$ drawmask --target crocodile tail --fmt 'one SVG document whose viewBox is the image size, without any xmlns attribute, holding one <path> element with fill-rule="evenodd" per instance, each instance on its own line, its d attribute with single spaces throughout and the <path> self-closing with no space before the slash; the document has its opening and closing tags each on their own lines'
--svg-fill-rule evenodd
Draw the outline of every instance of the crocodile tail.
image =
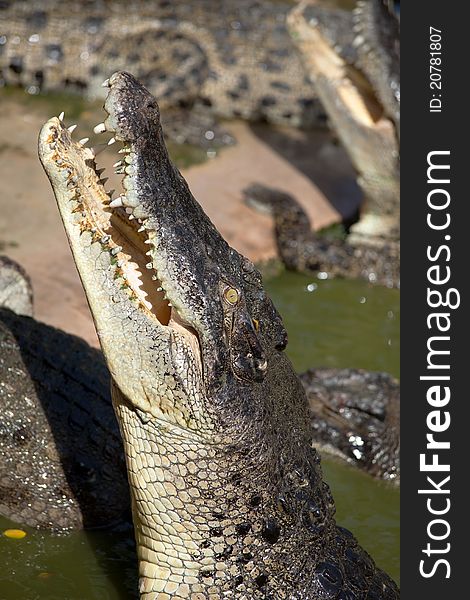
<svg viewBox="0 0 470 600">
<path fill-rule="evenodd" d="M 0 255 L 0 307 L 7 308 L 18 314 L 29 316 L 33 316 L 33 293 L 30 278 L 22 267 L 17 263 L 6 256 Z"/>
</svg>

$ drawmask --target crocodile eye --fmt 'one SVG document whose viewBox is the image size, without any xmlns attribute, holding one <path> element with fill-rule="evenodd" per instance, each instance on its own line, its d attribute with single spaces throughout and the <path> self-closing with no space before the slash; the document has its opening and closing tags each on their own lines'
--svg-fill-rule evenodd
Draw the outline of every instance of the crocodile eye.
<svg viewBox="0 0 470 600">
<path fill-rule="evenodd" d="M 237 290 L 233 288 L 227 288 L 224 292 L 224 296 L 226 300 L 229 304 L 234 305 L 238 302 L 239 298 L 239 294 Z"/>
<path fill-rule="evenodd" d="M 256 332 L 258 332 L 260 327 L 260 325 L 259 320 L 253 318 L 252 321 L 254 327 Z"/>
</svg>

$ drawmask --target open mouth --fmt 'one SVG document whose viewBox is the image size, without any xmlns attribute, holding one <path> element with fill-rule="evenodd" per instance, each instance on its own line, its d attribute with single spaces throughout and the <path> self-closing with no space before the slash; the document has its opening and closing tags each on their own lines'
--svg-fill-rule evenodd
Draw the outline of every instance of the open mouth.
<svg viewBox="0 0 470 600">
<path fill-rule="evenodd" d="M 129 297 L 149 319 L 156 319 L 160 325 L 173 327 L 198 339 L 195 330 L 180 317 L 173 306 L 152 258 L 151 252 L 157 232 L 149 226 L 147 213 L 137 197 L 137 156 L 135 143 L 123 139 L 113 128 L 114 115 L 108 111 L 106 120 L 93 128 L 96 134 L 112 134 L 107 145 L 116 150 L 117 160 L 113 166 L 117 175 L 122 175 L 120 193 L 106 191 L 105 186 L 107 179 L 103 177 L 103 169 L 99 168 L 94 151 L 86 145 L 88 137 L 75 142 L 71 135 L 77 126 L 65 127 L 63 113 L 57 118 L 50 119 L 43 129 L 41 136 L 42 159 L 50 176 L 51 169 L 46 166 L 44 159 L 55 164 L 53 177 L 61 179 L 61 184 L 66 186 L 69 197 L 68 207 L 70 220 L 79 230 L 84 243 L 95 244 L 99 244 L 103 252 L 109 253 L 113 275 L 114 285 L 127 293 Z M 111 89 L 114 82 L 112 78 L 103 84 Z"/>
</svg>

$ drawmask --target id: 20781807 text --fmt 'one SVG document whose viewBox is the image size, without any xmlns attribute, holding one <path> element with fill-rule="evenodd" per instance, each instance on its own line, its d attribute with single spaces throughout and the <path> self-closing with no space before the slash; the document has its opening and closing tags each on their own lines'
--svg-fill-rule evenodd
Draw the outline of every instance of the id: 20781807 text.
<svg viewBox="0 0 470 600">
<path fill-rule="evenodd" d="M 442 34 L 441 30 L 431 26 L 429 29 L 429 86 L 432 93 L 429 103 L 429 112 L 434 113 L 440 113 L 442 110 Z"/>
</svg>

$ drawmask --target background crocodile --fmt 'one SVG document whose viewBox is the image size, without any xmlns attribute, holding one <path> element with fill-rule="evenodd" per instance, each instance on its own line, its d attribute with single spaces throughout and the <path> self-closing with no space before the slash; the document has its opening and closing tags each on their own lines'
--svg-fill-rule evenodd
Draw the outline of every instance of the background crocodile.
<svg viewBox="0 0 470 600">
<path fill-rule="evenodd" d="M 372 474 L 399 484 L 400 472 L 400 439 L 399 384 L 394 378 L 385 373 L 372 372 L 356 369 L 325 369 L 310 369 L 299 376 L 306 391 L 309 403 L 314 440 L 315 445 L 323 451 L 332 452 Z"/>
<path fill-rule="evenodd" d="M 27 276 L 17 263 L 0 256 L 0 514 L 24 525 L 60 531 L 70 529 L 103 526 L 130 519 L 127 479 L 121 439 L 111 404 L 108 370 L 101 353 L 77 337 L 28 317 L 32 312 L 32 292 Z M 337 369 L 316 369 L 300 375 L 307 392 L 314 435 L 313 444 L 324 452 L 338 456 L 378 477 L 389 479 L 400 470 L 394 444 L 383 444 L 383 421 L 390 423 L 387 413 L 398 392 L 390 377 L 383 374 Z M 399 426 L 393 422 L 390 433 L 395 436 Z M 388 455 L 392 465 L 376 459 Z"/>
<path fill-rule="evenodd" d="M 285 18 L 293 3 L 250 0 L 201 0 L 197 2 L 140 0 L 132 3 L 116 0 L 64 3 L 59 0 L 21 1 L 0 3 L 0 65 L 4 83 L 22 86 L 32 94 L 42 90 L 73 90 L 94 97 L 105 97 L 100 83 L 115 70 L 129 68 L 157 95 L 165 115 L 165 131 L 180 141 L 196 141 L 191 122 L 181 113 L 171 113 L 170 108 L 193 108 L 202 131 L 202 140 L 212 143 L 217 132 L 207 114 L 306 126 L 324 122 L 324 113 L 286 28 Z M 352 48 L 352 14 L 346 11 L 322 7 L 315 10 L 319 21 L 344 48 Z"/>
<path fill-rule="evenodd" d="M 51 119 L 40 132 L 39 155 L 51 182 L 112 377 L 113 401 L 123 437 L 130 485 L 139 560 L 141 598 L 220 598 L 227 591 L 235 598 L 322 598 L 326 596 L 399 598 L 396 586 L 359 547 L 352 534 L 335 526 L 334 503 L 321 475 L 318 454 L 312 449 L 305 394 L 284 352 L 287 340 L 281 319 L 263 288 L 260 275 L 251 263 L 228 246 L 195 201 L 181 175 L 171 164 L 163 141 L 157 102 L 130 74 L 120 72 L 109 78 L 105 126 L 122 145 L 128 160 L 120 202 L 111 202 L 100 181 L 91 151 L 74 142 L 58 118 Z"/>
<path fill-rule="evenodd" d="M 382 245 L 384 237 L 396 243 L 399 236 L 399 126 L 400 96 L 399 61 L 399 22 L 389 0 L 361 0 L 354 11 L 354 29 L 356 36 L 353 43 L 357 53 L 352 63 L 331 38 L 326 34 L 315 15 L 316 4 L 314 0 L 304 0 L 290 14 L 288 20 L 293 37 L 302 55 L 306 68 L 327 113 L 331 124 L 349 155 L 358 173 L 358 182 L 364 193 L 366 202 L 361 211 L 361 219 L 352 229 L 351 243 L 364 243 Z"/>
<path fill-rule="evenodd" d="M 109 374 L 100 352 L 92 348 L 81 339 L 27 317 L 17 315 L 4 307 L 0 310 L 0 513 L 21 524 L 56 530 L 109 525 L 121 519 L 130 507 L 122 444 L 109 398 Z"/>
<path fill-rule="evenodd" d="M 332 239 L 314 232 L 309 218 L 302 207 L 290 194 L 258 184 L 255 184 L 244 190 L 246 202 L 258 210 L 273 214 L 276 240 L 279 254 L 287 269 L 305 272 L 324 272 L 331 276 L 363 278 L 372 283 L 377 283 L 391 287 L 399 287 L 399 245 L 385 238 L 380 246 L 358 243 L 353 245 L 343 239 Z"/>
</svg>

